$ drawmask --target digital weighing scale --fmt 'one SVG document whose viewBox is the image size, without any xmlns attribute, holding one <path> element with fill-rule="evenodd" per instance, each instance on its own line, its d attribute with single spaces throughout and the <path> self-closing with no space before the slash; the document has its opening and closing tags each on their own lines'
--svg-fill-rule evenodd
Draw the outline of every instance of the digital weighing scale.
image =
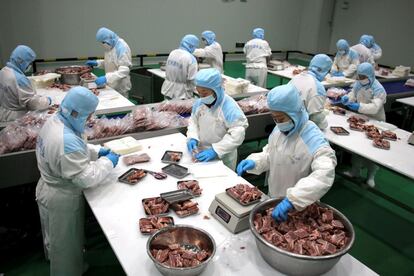
<svg viewBox="0 0 414 276">
<path fill-rule="evenodd" d="M 237 233 L 249 229 L 249 216 L 252 209 L 258 204 L 268 198 L 268 195 L 262 194 L 260 201 L 256 203 L 247 206 L 243 206 L 237 202 L 232 198 L 225 192 L 216 195 L 209 208 L 209 212 L 232 233 Z"/>
</svg>

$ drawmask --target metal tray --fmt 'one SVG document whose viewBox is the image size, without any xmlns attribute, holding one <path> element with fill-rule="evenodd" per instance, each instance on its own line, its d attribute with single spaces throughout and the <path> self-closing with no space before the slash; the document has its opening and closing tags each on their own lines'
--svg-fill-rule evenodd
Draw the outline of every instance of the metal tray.
<svg viewBox="0 0 414 276">
<path fill-rule="evenodd" d="M 177 164 L 170 164 L 162 168 L 162 171 L 170 175 L 179 179 L 181 179 L 188 175 L 188 168 L 181 166 Z"/>
<path fill-rule="evenodd" d="M 141 181 L 147 174 L 143 177 L 141 178 L 136 182 L 131 182 L 127 180 L 127 177 L 131 174 L 135 172 L 136 171 L 141 170 L 143 169 L 132 168 L 130 169 L 120 176 L 118 177 L 118 181 L 124 183 L 131 185 L 134 185 Z"/>
<path fill-rule="evenodd" d="M 261 198 L 261 195 L 258 199 L 248 202 L 249 203 L 244 203 L 240 201 L 240 200 L 235 197 L 229 192 L 227 191 L 234 187 L 230 187 L 225 190 L 227 195 L 228 195 L 232 198 L 238 203 L 243 206 L 247 206 L 260 202 Z"/>
<path fill-rule="evenodd" d="M 170 204 L 171 204 L 187 200 L 192 199 L 194 196 L 190 190 L 186 189 L 181 189 L 177 190 L 163 193 L 160 194 L 160 197 Z"/>
<path fill-rule="evenodd" d="M 330 130 L 333 132 L 338 135 L 348 135 L 350 134 L 347 130 L 342 127 L 338 126 L 332 126 L 331 125 Z M 342 131 L 337 130 L 339 129 Z"/>
<path fill-rule="evenodd" d="M 173 204 L 172 203 L 171 208 L 179 218 L 182 218 L 198 214 L 199 212 L 198 204 L 197 207 L 198 208 L 197 212 L 190 213 L 183 215 L 178 214 L 177 211 L 181 211 L 177 209 L 179 208 L 175 208 L 175 205 Z"/>
<path fill-rule="evenodd" d="M 175 164 L 179 163 L 182 158 L 183 154 L 183 152 L 178 151 L 174 151 L 166 150 L 162 158 L 161 159 L 162 162 L 164 163 L 171 164 Z M 172 161 L 170 158 L 169 153 L 176 153 L 180 155 L 180 159 L 177 161 Z"/>
<path fill-rule="evenodd" d="M 151 233 L 150 231 L 150 233 L 144 232 L 141 231 L 140 224 L 139 224 L 141 220 L 149 220 L 153 217 L 162 217 L 157 215 L 155 216 L 149 216 L 146 218 L 140 218 L 139 221 L 138 225 L 139 231 L 142 233 L 140 234 L 147 235 L 151 235 L 156 232 L 163 228 L 158 229 Z M 175 224 L 173 217 L 169 216 L 162 216 L 163 218 L 167 218 L 171 219 L 171 223 L 167 225 L 170 226 L 174 226 Z"/>
<path fill-rule="evenodd" d="M 163 213 L 157 214 L 148 214 L 144 206 L 144 202 L 145 200 L 159 198 L 157 197 L 152 197 L 150 198 L 143 198 L 142 200 L 142 204 L 144 211 L 147 216 L 164 216 L 169 213 L 169 209 L 170 207 L 169 205 L 168 207 L 167 211 Z M 168 206 L 169 204 L 168 203 L 167 201 Z"/>
<path fill-rule="evenodd" d="M 190 181 L 196 181 L 198 185 L 199 185 L 199 181 L 198 180 L 190 179 L 189 180 L 185 180 L 177 181 L 177 188 L 180 189 L 179 186 L 180 183 Z M 202 195 L 200 194 L 194 194 L 191 189 L 185 188 L 186 189 L 187 189 L 192 193 L 194 197 L 198 197 Z M 200 187 L 201 190 L 201 187 L 199 186 Z"/>
</svg>

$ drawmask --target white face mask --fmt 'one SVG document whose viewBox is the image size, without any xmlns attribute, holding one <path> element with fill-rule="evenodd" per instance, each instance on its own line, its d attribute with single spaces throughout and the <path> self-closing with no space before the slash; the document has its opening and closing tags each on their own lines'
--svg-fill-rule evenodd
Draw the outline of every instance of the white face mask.
<svg viewBox="0 0 414 276">
<path fill-rule="evenodd" d="M 104 46 L 105 51 L 110 51 L 112 48 L 109 44 L 103 43 L 102 42 L 103 48 Z"/>
<path fill-rule="evenodd" d="M 212 95 L 209 96 L 200 98 L 201 102 L 207 105 L 213 104 L 212 103 L 215 101 L 215 97 Z"/>
<path fill-rule="evenodd" d="M 282 132 L 288 132 L 294 128 L 294 124 L 292 120 L 289 119 L 288 121 L 281 123 L 277 123 L 277 125 L 278 129 Z"/>
<path fill-rule="evenodd" d="M 346 53 L 346 51 L 344 50 L 340 50 L 337 52 L 341 55 L 345 55 Z"/>
<path fill-rule="evenodd" d="M 369 79 L 367 78 L 368 79 L 359 80 L 360 84 L 363 86 L 370 84 L 369 83 Z"/>
</svg>

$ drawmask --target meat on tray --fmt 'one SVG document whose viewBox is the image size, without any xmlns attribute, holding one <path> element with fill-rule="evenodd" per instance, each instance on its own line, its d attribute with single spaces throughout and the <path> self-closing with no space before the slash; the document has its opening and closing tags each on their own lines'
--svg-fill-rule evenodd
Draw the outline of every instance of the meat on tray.
<svg viewBox="0 0 414 276">
<path fill-rule="evenodd" d="M 145 212 L 148 215 L 157 215 L 165 213 L 167 213 L 169 208 L 169 204 L 164 200 L 160 197 L 156 197 L 152 198 L 147 198 L 142 201 Z"/>
<path fill-rule="evenodd" d="M 278 224 L 271 216 L 273 208 L 269 208 L 262 213 L 255 214 L 254 221 L 254 227 L 263 238 L 274 245 L 284 250 L 301 255 L 315 256 L 330 255 L 342 250 L 348 244 L 349 236 L 342 221 L 336 219 L 333 214 L 332 210 L 313 204 L 302 211 L 293 211 L 289 212 L 287 221 Z"/>
<path fill-rule="evenodd" d="M 179 181 L 177 185 L 177 188 L 180 189 L 187 189 L 191 191 L 193 195 L 201 195 L 202 191 L 197 180 L 189 180 L 187 181 Z"/>
<path fill-rule="evenodd" d="M 39 76 L 44 75 L 50 73 L 52 73 L 52 71 L 48 70 L 39 70 L 41 71 L 36 71 L 38 72 L 34 73 L 34 76 Z"/>
<path fill-rule="evenodd" d="M 136 170 L 128 176 L 126 180 L 131 183 L 136 183 L 141 179 L 146 176 L 147 173 L 143 170 L 142 169 L 138 169 Z"/>
<path fill-rule="evenodd" d="M 365 128 L 363 124 L 356 122 L 350 122 L 349 125 L 350 129 L 363 132 L 364 130 L 365 132 Z"/>
<path fill-rule="evenodd" d="M 166 266 L 171 267 L 192 267 L 200 265 L 204 261 L 210 257 L 210 255 L 207 251 L 203 250 L 196 251 L 191 249 L 187 249 L 179 244 L 171 244 L 168 248 L 164 249 L 152 249 L 151 252 L 152 256 L 160 263 Z"/>
<path fill-rule="evenodd" d="M 187 216 L 198 213 L 199 209 L 198 207 L 198 203 L 190 200 L 186 200 L 184 201 L 172 204 L 171 207 L 175 212 L 178 216 L 182 217 Z"/>
<path fill-rule="evenodd" d="M 260 199 L 262 193 L 257 187 L 253 187 L 249 185 L 245 184 L 236 184 L 238 185 L 232 187 L 227 190 L 227 193 L 231 194 L 232 196 L 240 202 L 244 204 Z"/>
<path fill-rule="evenodd" d="M 150 157 L 148 154 L 144 153 L 142 154 L 136 154 L 123 157 L 123 161 L 125 165 L 129 166 L 134 164 L 147 162 L 150 161 Z"/>
<path fill-rule="evenodd" d="M 78 74 L 82 75 L 83 74 L 91 71 L 91 68 L 87 66 L 70 66 L 68 67 L 64 67 L 56 69 L 56 72 L 60 74 Z"/>
<path fill-rule="evenodd" d="M 66 84 L 54 83 L 50 86 L 48 87 L 51 88 L 56 88 L 61 90 L 66 91 L 70 90 L 72 87 L 73 86 Z"/>
<path fill-rule="evenodd" d="M 182 154 L 178 152 L 167 152 L 168 157 L 170 161 L 175 162 L 181 161 L 180 160 L 182 156 Z"/>
<path fill-rule="evenodd" d="M 299 69 L 294 69 L 292 72 L 293 75 L 297 75 L 303 72 L 305 70 Z"/>
<path fill-rule="evenodd" d="M 82 79 L 89 80 L 94 80 L 95 78 L 95 76 L 90 72 L 86 72 L 88 73 L 85 73 L 80 76 Z"/>
<path fill-rule="evenodd" d="M 397 136 L 394 132 L 390 131 L 382 131 L 382 136 L 384 139 L 393 140 L 397 140 Z"/>
<path fill-rule="evenodd" d="M 333 113 L 337 115 L 346 115 L 346 110 L 340 107 L 334 107 L 333 109 Z"/>
<path fill-rule="evenodd" d="M 386 150 L 390 149 L 390 142 L 386 140 L 379 138 L 378 139 L 374 139 L 373 141 L 373 145 L 378 148 L 383 149 L 388 149 Z"/>
<path fill-rule="evenodd" d="M 341 135 L 346 135 L 350 133 L 347 131 L 342 127 L 335 127 L 333 126 L 329 128 L 336 134 Z"/>
<path fill-rule="evenodd" d="M 369 132 L 373 132 L 380 133 L 378 129 L 378 128 L 373 125 L 364 125 L 364 131 Z"/>
<path fill-rule="evenodd" d="M 358 116 L 353 115 L 351 116 L 346 120 L 350 123 L 352 122 L 353 123 L 358 123 L 363 124 L 367 122 L 367 120 L 363 118 Z"/>
<path fill-rule="evenodd" d="M 100 92 L 97 88 L 92 88 L 90 89 L 91 91 L 94 95 L 99 96 Z"/>
<path fill-rule="evenodd" d="M 174 225 L 173 219 L 170 217 L 161 217 L 153 216 L 151 217 L 145 218 L 141 218 L 139 221 L 139 228 L 142 233 L 152 234 L 153 233 L 160 229 L 164 228 L 168 226 Z"/>
</svg>

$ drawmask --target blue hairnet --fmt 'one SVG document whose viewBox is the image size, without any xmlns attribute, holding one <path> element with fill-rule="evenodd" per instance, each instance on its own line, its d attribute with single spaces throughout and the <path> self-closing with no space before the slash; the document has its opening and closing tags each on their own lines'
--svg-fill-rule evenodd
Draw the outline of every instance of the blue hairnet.
<svg viewBox="0 0 414 276">
<path fill-rule="evenodd" d="M 16 67 L 22 71 L 23 73 L 36 58 L 36 54 L 35 53 L 30 47 L 23 45 L 18 45 L 13 51 L 11 54 L 9 62 Z"/>
<path fill-rule="evenodd" d="M 357 68 L 357 73 L 358 75 L 362 75 L 368 77 L 370 84 L 369 82 L 369 86 L 371 86 L 374 84 L 375 78 L 375 73 L 374 68 L 370 63 L 366 62 L 359 64 Z"/>
<path fill-rule="evenodd" d="M 345 51 L 345 53 L 348 53 L 349 52 L 349 48 L 350 48 L 348 43 L 345 39 L 341 39 L 339 40 L 338 40 L 336 44 L 338 52 L 339 51 Z"/>
<path fill-rule="evenodd" d="M 294 123 L 295 127 L 290 131 L 288 135 L 290 135 L 295 132 L 299 129 L 307 122 L 309 118 L 308 114 L 305 109 L 298 90 L 294 86 L 290 84 L 274 87 L 267 95 L 267 100 L 268 106 L 271 111 L 278 111 L 286 113 L 290 117 Z"/>
<path fill-rule="evenodd" d="M 195 49 L 199 46 L 199 40 L 195 35 L 191 34 L 186 34 L 181 41 L 180 46 L 183 49 L 189 52 L 189 53 L 193 53 Z"/>
<path fill-rule="evenodd" d="M 323 54 L 318 54 L 314 56 L 310 62 L 309 69 L 316 77 L 319 81 L 323 81 L 323 80 L 330 70 L 332 66 L 332 61 L 327 55 Z"/>
<path fill-rule="evenodd" d="M 365 34 L 363 35 L 362 35 L 360 39 L 360 43 L 367 47 L 367 48 L 371 48 L 373 45 L 373 37 L 371 35 L 367 35 Z"/>
<path fill-rule="evenodd" d="M 264 39 L 264 29 L 262 28 L 255 28 L 252 33 L 253 38 Z"/>
<path fill-rule="evenodd" d="M 118 41 L 119 38 L 117 34 L 107 28 L 103 27 L 99 29 L 96 34 L 96 39 L 98 42 L 105 43 L 109 45 L 113 48 Z"/>
<path fill-rule="evenodd" d="M 206 41 L 208 46 L 209 45 L 210 45 L 214 43 L 215 41 L 216 36 L 214 32 L 212 31 L 207 30 L 202 33 L 202 39 L 203 37 Z"/>
<path fill-rule="evenodd" d="M 93 94 L 90 90 L 86 88 L 81 86 L 77 86 L 69 90 L 67 94 L 64 98 L 60 106 L 59 112 L 63 118 L 67 121 L 72 129 L 79 133 L 83 133 L 85 128 L 87 118 L 91 113 L 95 112 L 97 106 L 99 101 L 96 95 Z M 76 118 L 71 115 L 74 110 L 78 113 Z"/>
</svg>

